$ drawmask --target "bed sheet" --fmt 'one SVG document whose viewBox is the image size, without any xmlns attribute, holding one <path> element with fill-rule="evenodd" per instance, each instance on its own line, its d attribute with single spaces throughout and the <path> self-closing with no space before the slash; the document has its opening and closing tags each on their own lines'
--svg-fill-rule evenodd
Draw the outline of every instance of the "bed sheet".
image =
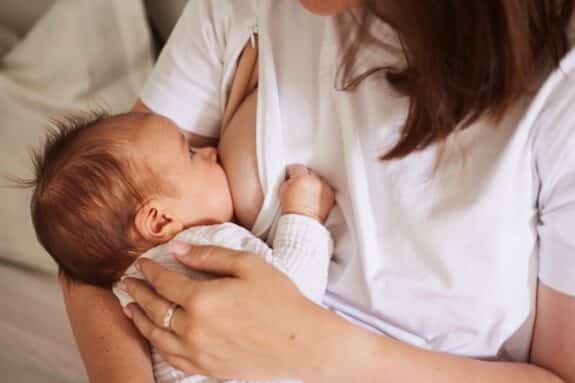
<svg viewBox="0 0 575 383">
<path fill-rule="evenodd" d="M 70 329 L 56 277 L 52 274 L 41 272 L 4 262 L 0 262 L 0 381 L 15 383 L 30 383 L 34 382 L 51 383 L 80 383 L 88 381 Z"/>
<path fill-rule="evenodd" d="M 153 65 L 152 45 L 144 7 L 142 0 L 57 0 L 23 38 L 5 25 L 0 25 L 0 140 L 0 238 L 0 382 L 50 383 L 87 382 L 83 366 L 71 333 L 56 279 L 54 264 L 37 243 L 30 221 L 29 204 L 30 192 L 6 187 L 4 176 L 29 177 L 32 170 L 28 150 L 42 142 L 49 118 L 101 108 L 113 113 L 129 110 Z M 9 4 L 19 5 L 23 1 L 14 1 Z"/>
</svg>

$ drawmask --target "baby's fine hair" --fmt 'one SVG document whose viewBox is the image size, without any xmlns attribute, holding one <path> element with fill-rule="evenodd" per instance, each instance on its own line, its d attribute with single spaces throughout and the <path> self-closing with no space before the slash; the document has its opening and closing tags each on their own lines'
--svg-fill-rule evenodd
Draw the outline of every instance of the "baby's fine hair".
<svg viewBox="0 0 575 383">
<path fill-rule="evenodd" d="M 123 138 L 121 134 L 105 134 L 129 123 L 135 123 L 142 114 L 134 113 L 110 116 L 104 113 L 91 113 L 81 116 L 72 116 L 53 122 L 42 148 L 33 152 L 32 157 L 35 172 L 32 179 L 24 182 L 25 186 L 33 188 L 31 203 L 31 216 L 37 239 L 59 266 L 61 272 L 69 278 L 100 286 L 109 287 L 134 260 L 134 247 L 130 240 L 135 215 L 139 207 L 149 198 L 151 190 L 138 183 L 140 170 L 131 163 L 129 155 L 129 138 Z"/>
</svg>

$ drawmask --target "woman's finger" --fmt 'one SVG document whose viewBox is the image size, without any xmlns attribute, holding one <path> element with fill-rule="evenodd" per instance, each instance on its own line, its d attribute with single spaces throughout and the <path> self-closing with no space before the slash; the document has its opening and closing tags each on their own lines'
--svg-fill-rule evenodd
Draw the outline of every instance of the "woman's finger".
<svg viewBox="0 0 575 383">
<path fill-rule="evenodd" d="M 130 303 L 125 309 L 135 325 L 140 332 L 150 343 L 164 354 L 181 355 L 185 355 L 185 350 L 180 340 L 175 334 L 168 330 L 155 325 L 136 304 Z"/>
<path fill-rule="evenodd" d="M 179 262 L 186 266 L 194 269 L 225 276 L 231 276 L 242 277 L 247 275 L 251 270 L 256 260 L 260 259 L 252 254 L 231 249 L 212 246 L 195 246 L 194 244 L 186 254 L 176 253 L 174 255 Z"/>
<path fill-rule="evenodd" d="M 133 278 L 125 278 L 124 282 L 127 288 L 128 292 L 140 307 L 144 311 L 148 318 L 152 320 L 157 326 L 162 326 L 165 313 L 169 310 L 171 303 L 158 295 L 148 286 L 143 281 Z"/>
<path fill-rule="evenodd" d="M 170 325 L 170 330 L 175 333 L 181 336 L 185 335 L 188 328 L 186 324 L 187 322 L 187 318 L 186 313 L 183 307 L 178 305 L 174 310 Z"/>
<path fill-rule="evenodd" d="M 172 303 L 159 296 L 143 282 L 137 279 L 131 278 L 127 278 L 123 281 L 127 287 L 130 294 L 134 299 L 140 308 L 155 325 L 160 327 L 164 327 L 164 320 L 172 304 Z M 179 304 L 175 309 L 173 313 L 169 329 L 178 334 L 183 334 L 185 330 L 185 314 L 182 307 Z"/>
<path fill-rule="evenodd" d="M 167 300 L 178 304 L 182 306 L 184 305 L 190 289 L 197 283 L 183 274 L 178 272 L 168 270 L 156 263 L 147 259 L 139 259 L 137 264 L 140 270 L 144 275 L 149 284 L 153 286 L 157 293 L 159 294 Z"/>
</svg>

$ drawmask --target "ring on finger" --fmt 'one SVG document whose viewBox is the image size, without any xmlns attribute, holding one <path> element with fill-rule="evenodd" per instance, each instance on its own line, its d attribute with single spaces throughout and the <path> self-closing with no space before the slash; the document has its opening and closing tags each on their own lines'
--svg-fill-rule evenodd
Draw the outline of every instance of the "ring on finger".
<svg viewBox="0 0 575 383">
<path fill-rule="evenodd" d="M 165 314 L 163 318 L 163 327 L 166 329 L 171 330 L 172 323 L 174 315 L 175 312 L 179 305 L 175 303 L 172 303 L 169 307 Z"/>
</svg>

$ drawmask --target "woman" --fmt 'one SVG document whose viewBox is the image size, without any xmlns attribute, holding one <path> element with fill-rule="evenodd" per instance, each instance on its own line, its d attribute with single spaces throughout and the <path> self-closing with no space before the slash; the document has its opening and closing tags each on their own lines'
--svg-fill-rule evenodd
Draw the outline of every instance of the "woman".
<svg viewBox="0 0 575 383">
<path fill-rule="evenodd" d="M 569 54 L 568 28 L 574 1 L 529 0 L 439 1 L 400 0 L 362 1 L 350 0 L 243 2 L 202 0 L 190 2 L 136 108 L 165 114 L 186 129 L 202 122 L 203 129 L 192 131 L 192 143 L 213 143 L 218 135 L 218 120 L 234 68 L 222 64 L 235 57 L 257 29 L 260 46 L 258 104 L 256 131 L 221 140 L 237 144 L 220 144 L 222 159 L 257 158 L 257 176 L 246 190 L 236 190 L 233 202 L 258 235 L 270 231 L 284 164 L 303 163 L 318 171 L 338 190 L 338 209 L 328 222 L 336 243 L 325 310 L 308 302 L 286 278 L 254 256 L 221 249 L 174 247 L 174 253 L 187 266 L 223 275 L 216 281 L 190 281 L 149 262 L 139 264 L 157 293 L 133 280 L 125 284 L 138 303 L 127 311 L 136 327 L 172 364 L 188 372 L 223 378 L 262 379 L 292 378 L 312 382 L 423 381 L 434 382 L 575 382 L 575 263 L 575 239 L 569 232 L 575 220 L 575 120 L 575 53 Z M 91 381 L 141 381 L 149 371 L 135 370 L 147 358 L 145 342 L 119 309 L 110 292 L 72 283 L 63 287 L 71 320 Z M 242 178 L 239 168 L 227 167 L 234 194 L 234 178 Z M 270 307 L 280 296 L 283 305 Z M 249 142 L 235 142 L 245 136 Z"/>
</svg>

